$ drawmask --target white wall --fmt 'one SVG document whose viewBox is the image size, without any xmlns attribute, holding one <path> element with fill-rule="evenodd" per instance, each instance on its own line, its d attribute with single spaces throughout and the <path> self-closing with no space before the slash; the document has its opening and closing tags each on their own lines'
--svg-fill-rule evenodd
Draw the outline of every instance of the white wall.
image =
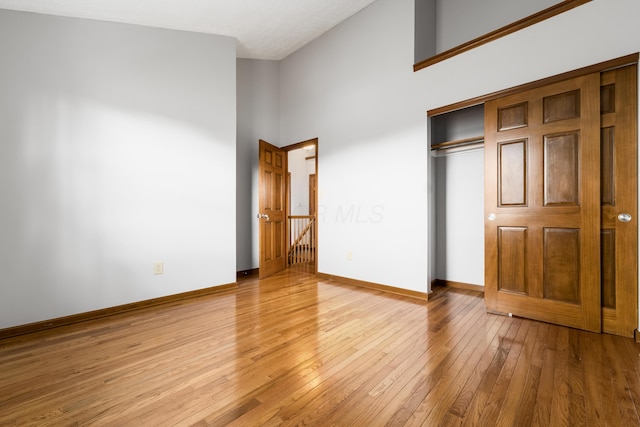
<svg viewBox="0 0 640 427">
<path fill-rule="evenodd" d="M 435 108 L 640 51 L 640 28 L 636 21 L 640 13 L 640 3 L 636 0 L 595 0 L 558 16 L 415 73 L 412 72 L 414 7 L 413 0 L 378 0 L 360 13 L 281 62 L 281 140 L 299 141 L 318 136 L 322 147 L 319 163 L 319 210 L 321 214 L 319 221 L 319 272 L 425 292 L 436 271 L 427 267 L 434 254 L 426 251 L 434 238 L 428 232 L 428 201 L 433 192 L 428 148 L 426 111 Z"/>
<path fill-rule="evenodd" d="M 0 204 L 0 328 L 4 328 L 222 284 L 235 282 L 235 148 L 236 126 L 235 85 L 235 41 L 231 38 L 110 23 L 48 16 L 0 10 Z M 152 275 L 153 262 L 164 261 L 164 275 Z"/>
<path fill-rule="evenodd" d="M 436 247 L 436 278 L 445 280 L 478 285 L 484 285 L 484 150 L 476 150 L 449 154 L 436 159 L 436 225 L 435 229 Z"/>
<path fill-rule="evenodd" d="M 415 30 L 414 35 L 414 63 L 419 62 L 436 54 L 436 32 L 437 28 L 436 11 L 437 0 L 414 0 L 414 26 Z"/>
<path fill-rule="evenodd" d="M 256 218 L 258 211 L 258 142 L 260 138 L 275 145 L 279 145 L 279 105 L 278 101 L 279 85 L 279 61 L 237 59 L 237 172 L 236 176 L 237 194 L 237 266 L 237 271 L 244 271 L 259 267 L 259 255 L 258 222 Z"/>
<path fill-rule="evenodd" d="M 427 288 L 427 177 L 426 110 L 412 100 L 415 76 L 412 70 L 413 50 L 413 1 L 379 0 L 355 16 L 284 60 L 281 65 L 281 140 L 298 141 L 318 137 L 321 148 L 319 155 L 318 196 L 319 272 L 425 292 Z"/>
<path fill-rule="evenodd" d="M 435 10 L 436 14 L 436 51 L 439 53 L 459 45 L 524 18 L 561 2 L 561 0 L 528 0 L 524 1 L 502 0 L 484 0 L 480 1 L 458 0 L 436 0 Z"/>
<path fill-rule="evenodd" d="M 314 155 L 314 151 L 302 148 L 288 151 L 288 170 L 291 175 L 290 196 L 290 211 L 291 215 L 309 215 L 309 175 L 315 174 L 315 159 L 305 159 Z"/>
</svg>

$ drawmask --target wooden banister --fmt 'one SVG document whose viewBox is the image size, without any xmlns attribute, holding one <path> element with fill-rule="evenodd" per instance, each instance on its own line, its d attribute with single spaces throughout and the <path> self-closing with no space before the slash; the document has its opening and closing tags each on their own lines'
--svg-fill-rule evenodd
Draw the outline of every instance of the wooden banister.
<svg viewBox="0 0 640 427">
<path fill-rule="evenodd" d="M 314 252 L 315 228 L 313 227 L 316 219 L 314 215 L 293 215 L 288 217 L 290 224 L 290 233 L 297 233 L 288 250 L 288 256 L 289 264 L 295 264 L 313 261 L 315 258 Z M 303 225 L 299 221 L 308 221 L 304 228 L 298 232 L 299 228 Z"/>
</svg>

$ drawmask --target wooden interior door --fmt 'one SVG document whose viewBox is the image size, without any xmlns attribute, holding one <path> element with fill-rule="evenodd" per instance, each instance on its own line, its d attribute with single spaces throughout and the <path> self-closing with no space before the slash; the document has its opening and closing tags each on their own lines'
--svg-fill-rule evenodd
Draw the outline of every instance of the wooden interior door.
<svg viewBox="0 0 640 427">
<path fill-rule="evenodd" d="M 286 198 L 287 156 L 285 151 L 265 141 L 259 140 L 259 219 L 260 223 L 259 230 L 259 243 L 260 247 L 259 262 L 259 278 L 267 277 L 285 269 L 286 265 Z"/>
<path fill-rule="evenodd" d="M 600 260 L 600 73 L 595 73 L 485 102 L 485 301 L 489 311 L 514 314 L 524 317 L 597 332 L 601 332 Z"/>
<path fill-rule="evenodd" d="M 601 174 L 602 232 L 601 236 L 602 268 L 602 332 L 625 336 L 633 337 L 638 321 L 637 313 L 638 299 L 637 287 L 638 271 L 637 179 L 637 64 L 605 72 L 601 77 Z M 629 217 L 622 216 L 618 219 L 619 215 L 629 214 Z"/>
</svg>

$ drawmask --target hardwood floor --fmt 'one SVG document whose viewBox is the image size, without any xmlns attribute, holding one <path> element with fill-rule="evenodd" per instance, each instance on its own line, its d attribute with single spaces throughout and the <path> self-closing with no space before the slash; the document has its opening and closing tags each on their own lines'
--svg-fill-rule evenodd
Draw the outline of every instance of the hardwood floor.
<svg viewBox="0 0 640 427">
<path fill-rule="evenodd" d="M 599 425 L 626 426 L 640 425 L 639 347 L 632 339 L 595 334 L 522 319 L 487 314 L 481 294 L 466 290 L 438 288 L 428 302 L 320 280 L 301 272 L 289 271 L 259 282 L 255 277 L 241 281 L 238 289 L 34 334 L 0 341 L 0 425 L 231 426 L 288 425 L 389 426 Z"/>
</svg>

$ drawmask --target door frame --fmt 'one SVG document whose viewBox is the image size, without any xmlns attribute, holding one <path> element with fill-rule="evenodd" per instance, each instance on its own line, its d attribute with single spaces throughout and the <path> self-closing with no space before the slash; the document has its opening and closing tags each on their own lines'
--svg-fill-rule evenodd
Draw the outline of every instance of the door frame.
<svg viewBox="0 0 640 427">
<path fill-rule="evenodd" d="M 316 173 L 315 192 L 316 220 L 314 223 L 314 234 L 316 237 L 315 245 L 314 268 L 314 274 L 317 274 L 318 268 L 319 248 L 318 225 L 319 216 L 317 211 L 318 207 L 318 164 L 319 142 L 317 137 L 278 148 L 284 151 L 288 156 L 288 152 L 311 145 L 315 145 L 315 175 Z M 284 182 L 285 184 L 285 215 L 290 215 L 290 183 L 288 169 L 286 169 Z M 288 252 L 291 243 L 289 237 L 289 221 L 285 219 L 285 226 L 283 230 L 286 242 L 286 251 Z M 259 181 L 259 186 L 258 191 L 260 195 L 263 190 L 261 181 Z M 260 243 L 258 243 L 259 252 L 262 250 Z M 288 259 L 285 267 L 286 269 L 288 266 Z M 259 259 L 261 259 L 261 254 L 260 252 Z"/>
<path fill-rule="evenodd" d="M 316 220 L 314 223 L 314 234 L 316 238 L 315 244 L 314 269 L 314 274 L 317 274 L 318 268 L 319 241 L 318 232 L 318 173 L 318 162 L 319 142 L 317 137 L 282 147 L 280 148 L 287 153 L 290 151 L 301 149 L 310 145 L 315 145 L 315 175 L 316 173 L 315 191 Z M 290 200 L 289 196 L 290 192 L 289 183 L 290 185 L 289 179 L 286 180 L 287 186 L 286 190 L 287 200 L 286 210 L 287 216 L 291 214 L 290 209 Z M 289 221 L 286 221 L 287 250 L 287 253 L 291 244 L 289 236 L 290 232 L 289 227 Z"/>
</svg>

